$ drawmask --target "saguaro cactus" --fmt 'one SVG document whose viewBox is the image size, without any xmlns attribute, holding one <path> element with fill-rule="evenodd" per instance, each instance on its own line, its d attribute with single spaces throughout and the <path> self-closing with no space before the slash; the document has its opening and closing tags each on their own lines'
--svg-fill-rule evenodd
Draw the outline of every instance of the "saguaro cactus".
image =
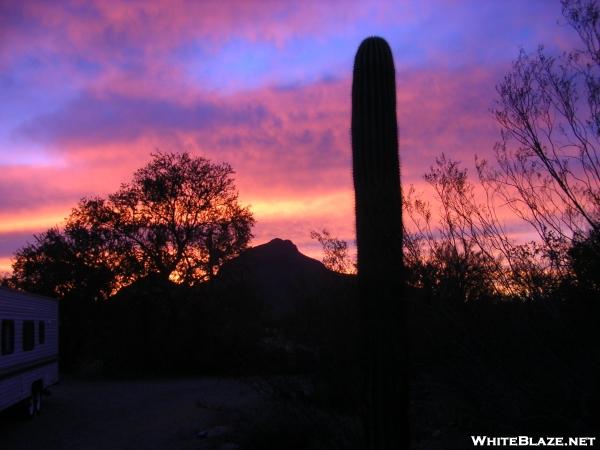
<svg viewBox="0 0 600 450">
<path fill-rule="evenodd" d="M 404 330 L 401 295 L 402 269 L 402 230 L 400 180 L 396 110 L 395 67 L 390 47 L 383 38 L 371 37 L 362 41 L 355 58 L 352 91 L 352 130 L 353 172 L 355 192 L 359 293 L 365 320 L 365 366 L 366 396 L 364 419 L 368 450 L 399 449 L 408 447 L 407 389 L 405 363 Z"/>
</svg>

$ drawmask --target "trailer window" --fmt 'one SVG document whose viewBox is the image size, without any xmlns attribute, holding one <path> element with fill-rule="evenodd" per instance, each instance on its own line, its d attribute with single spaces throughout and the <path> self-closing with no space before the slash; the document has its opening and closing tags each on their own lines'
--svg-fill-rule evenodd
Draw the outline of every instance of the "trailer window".
<svg viewBox="0 0 600 450">
<path fill-rule="evenodd" d="M 38 326 L 38 338 L 39 344 L 44 344 L 45 342 L 45 322 L 43 321 L 39 321 Z"/>
<path fill-rule="evenodd" d="M 2 325 L 1 332 L 1 354 L 3 355 L 12 354 L 14 351 L 15 333 L 14 320 L 3 319 L 1 325 Z"/>
<path fill-rule="evenodd" d="M 30 320 L 25 320 L 27 321 L 23 321 L 22 336 L 23 351 L 29 351 L 33 350 L 34 346 L 34 327 L 35 329 L 34 321 Z"/>
</svg>

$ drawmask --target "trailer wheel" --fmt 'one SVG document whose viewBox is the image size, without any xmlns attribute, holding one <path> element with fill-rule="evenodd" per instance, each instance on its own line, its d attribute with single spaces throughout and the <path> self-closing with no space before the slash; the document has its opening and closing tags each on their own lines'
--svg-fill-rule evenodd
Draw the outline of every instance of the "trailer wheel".
<svg viewBox="0 0 600 450">
<path fill-rule="evenodd" d="M 33 390 L 32 395 L 34 408 L 35 410 L 35 414 L 38 415 L 41 413 L 42 403 L 42 389 L 38 386 L 36 386 Z"/>
<path fill-rule="evenodd" d="M 22 404 L 22 413 L 25 418 L 30 420 L 34 418 L 36 414 L 39 414 L 41 407 L 41 398 L 42 394 L 41 390 L 38 385 L 34 384 L 32 387 L 31 394 Z"/>
<path fill-rule="evenodd" d="M 35 412 L 34 395 L 32 390 L 32 394 L 27 399 L 23 401 L 22 406 L 22 414 L 24 418 L 29 420 L 33 419 L 35 415 Z"/>
</svg>

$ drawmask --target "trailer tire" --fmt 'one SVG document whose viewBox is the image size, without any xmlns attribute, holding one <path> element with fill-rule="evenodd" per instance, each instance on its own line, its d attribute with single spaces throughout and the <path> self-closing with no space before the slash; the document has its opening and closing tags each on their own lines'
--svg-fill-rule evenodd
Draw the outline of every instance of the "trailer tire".
<svg viewBox="0 0 600 450">
<path fill-rule="evenodd" d="M 38 415 L 41 413 L 42 405 L 42 390 L 40 386 L 37 386 L 33 389 L 32 394 L 33 401 L 35 412 L 35 414 Z"/>
<path fill-rule="evenodd" d="M 23 401 L 21 409 L 23 418 L 28 420 L 32 420 L 34 418 L 35 414 L 35 410 L 33 392 L 32 393 L 28 398 Z"/>
<path fill-rule="evenodd" d="M 23 401 L 22 406 L 22 414 L 25 419 L 32 420 L 36 415 L 40 413 L 41 407 L 41 400 L 42 392 L 40 388 L 37 384 L 33 384 L 31 391 L 31 395 Z"/>
</svg>

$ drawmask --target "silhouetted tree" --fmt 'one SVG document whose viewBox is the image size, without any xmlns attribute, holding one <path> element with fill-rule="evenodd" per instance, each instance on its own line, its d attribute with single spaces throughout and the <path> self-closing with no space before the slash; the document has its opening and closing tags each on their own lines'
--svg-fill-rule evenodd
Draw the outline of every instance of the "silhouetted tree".
<svg viewBox="0 0 600 450">
<path fill-rule="evenodd" d="M 321 233 L 314 230 L 310 233 L 311 238 L 317 240 L 321 245 L 323 253 L 323 264 L 329 269 L 336 272 L 352 274 L 356 272 L 356 263 L 348 253 L 348 245 L 346 241 L 331 236 L 330 232 L 326 229 L 322 229 Z"/>
<path fill-rule="evenodd" d="M 493 183 L 496 191 L 515 214 L 530 223 L 537 231 L 558 269 L 564 268 L 567 264 L 565 252 L 574 236 L 599 227 L 600 219 L 600 6 L 595 0 L 562 0 L 562 12 L 567 21 L 578 34 L 583 47 L 559 56 L 550 56 L 541 46 L 534 55 L 521 51 L 511 70 L 497 88 L 499 98 L 494 109 L 495 116 L 502 129 L 502 140 L 496 147 L 497 166 L 484 172 L 483 182 Z"/>
<path fill-rule="evenodd" d="M 590 231 L 587 235 L 583 235 L 577 236 L 568 252 L 570 259 L 571 267 L 580 289 L 591 294 L 600 294 L 600 230 L 595 229 Z"/>
<path fill-rule="evenodd" d="M 404 238 L 406 262 L 412 276 L 411 283 L 417 286 L 426 287 L 456 301 L 466 301 L 479 298 L 507 296 L 525 299 L 539 298 L 549 294 L 552 289 L 558 285 L 558 275 L 551 270 L 551 259 L 538 242 L 518 243 L 509 236 L 500 220 L 491 186 L 487 183 L 477 187 L 469 178 L 467 170 L 460 167 L 459 163 L 441 154 L 424 177 L 432 188 L 434 194 L 430 199 L 438 209 L 437 214 L 432 213 L 432 204 L 422 199 L 412 186 L 405 193 L 403 204 L 407 231 Z"/>
<path fill-rule="evenodd" d="M 254 220 L 249 208 L 240 206 L 232 176 L 234 172 L 227 163 L 215 164 L 201 157 L 191 157 L 188 153 L 176 154 L 156 153 L 149 164 L 135 172 L 132 183 L 122 185 L 120 189 L 106 198 L 83 199 L 69 217 L 68 226 L 74 226 L 105 237 L 113 249 L 126 248 L 127 252 L 117 252 L 115 265 L 123 268 L 121 275 L 126 281 L 154 273 L 177 282 L 192 284 L 212 277 L 224 261 L 233 257 L 246 247 L 252 235 L 251 230 Z"/>
<path fill-rule="evenodd" d="M 86 231 L 70 225 L 62 232 L 57 228 L 52 228 L 43 233 L 34 236 L 34 242 L 28 244 L 16 252 L 13 265 L 13 273 L 8 279 L 8 284 L 12 287 L 61 299 L 69 296 L 70 293 L 77 292 L 77 296 L 91 301 L 107 298 L 116 286 L 114 261 L 110 258 L 111 253 L 107 248 L 106 242 Z"/>
<path fill-rule="evenodd" d="M 252 235 L 250 230 L 255 221 L 249 209 L 239 205 L 237 192 L 234 185 L 232 168 L 227 164 L 214 164 L 202 157 L 191 157 L 188 153 L 176 154 L 156 153 L 149 164 L 135 172 L 133 181 L 106 198 L 84 198 L 68 217 L 64 232 L 55 228 L 35 237 L 35 241 L 16 252 L 10 284 L 16 287 L 61 298 L 74 290 L 87 295 L 89 299 L 106 298 L 117 289 L 149 274 L 154 274 L 180 282 L 192 284 L 212 277 L 224 261 L 233 257 L 246 247 Z"/>
</svg>

